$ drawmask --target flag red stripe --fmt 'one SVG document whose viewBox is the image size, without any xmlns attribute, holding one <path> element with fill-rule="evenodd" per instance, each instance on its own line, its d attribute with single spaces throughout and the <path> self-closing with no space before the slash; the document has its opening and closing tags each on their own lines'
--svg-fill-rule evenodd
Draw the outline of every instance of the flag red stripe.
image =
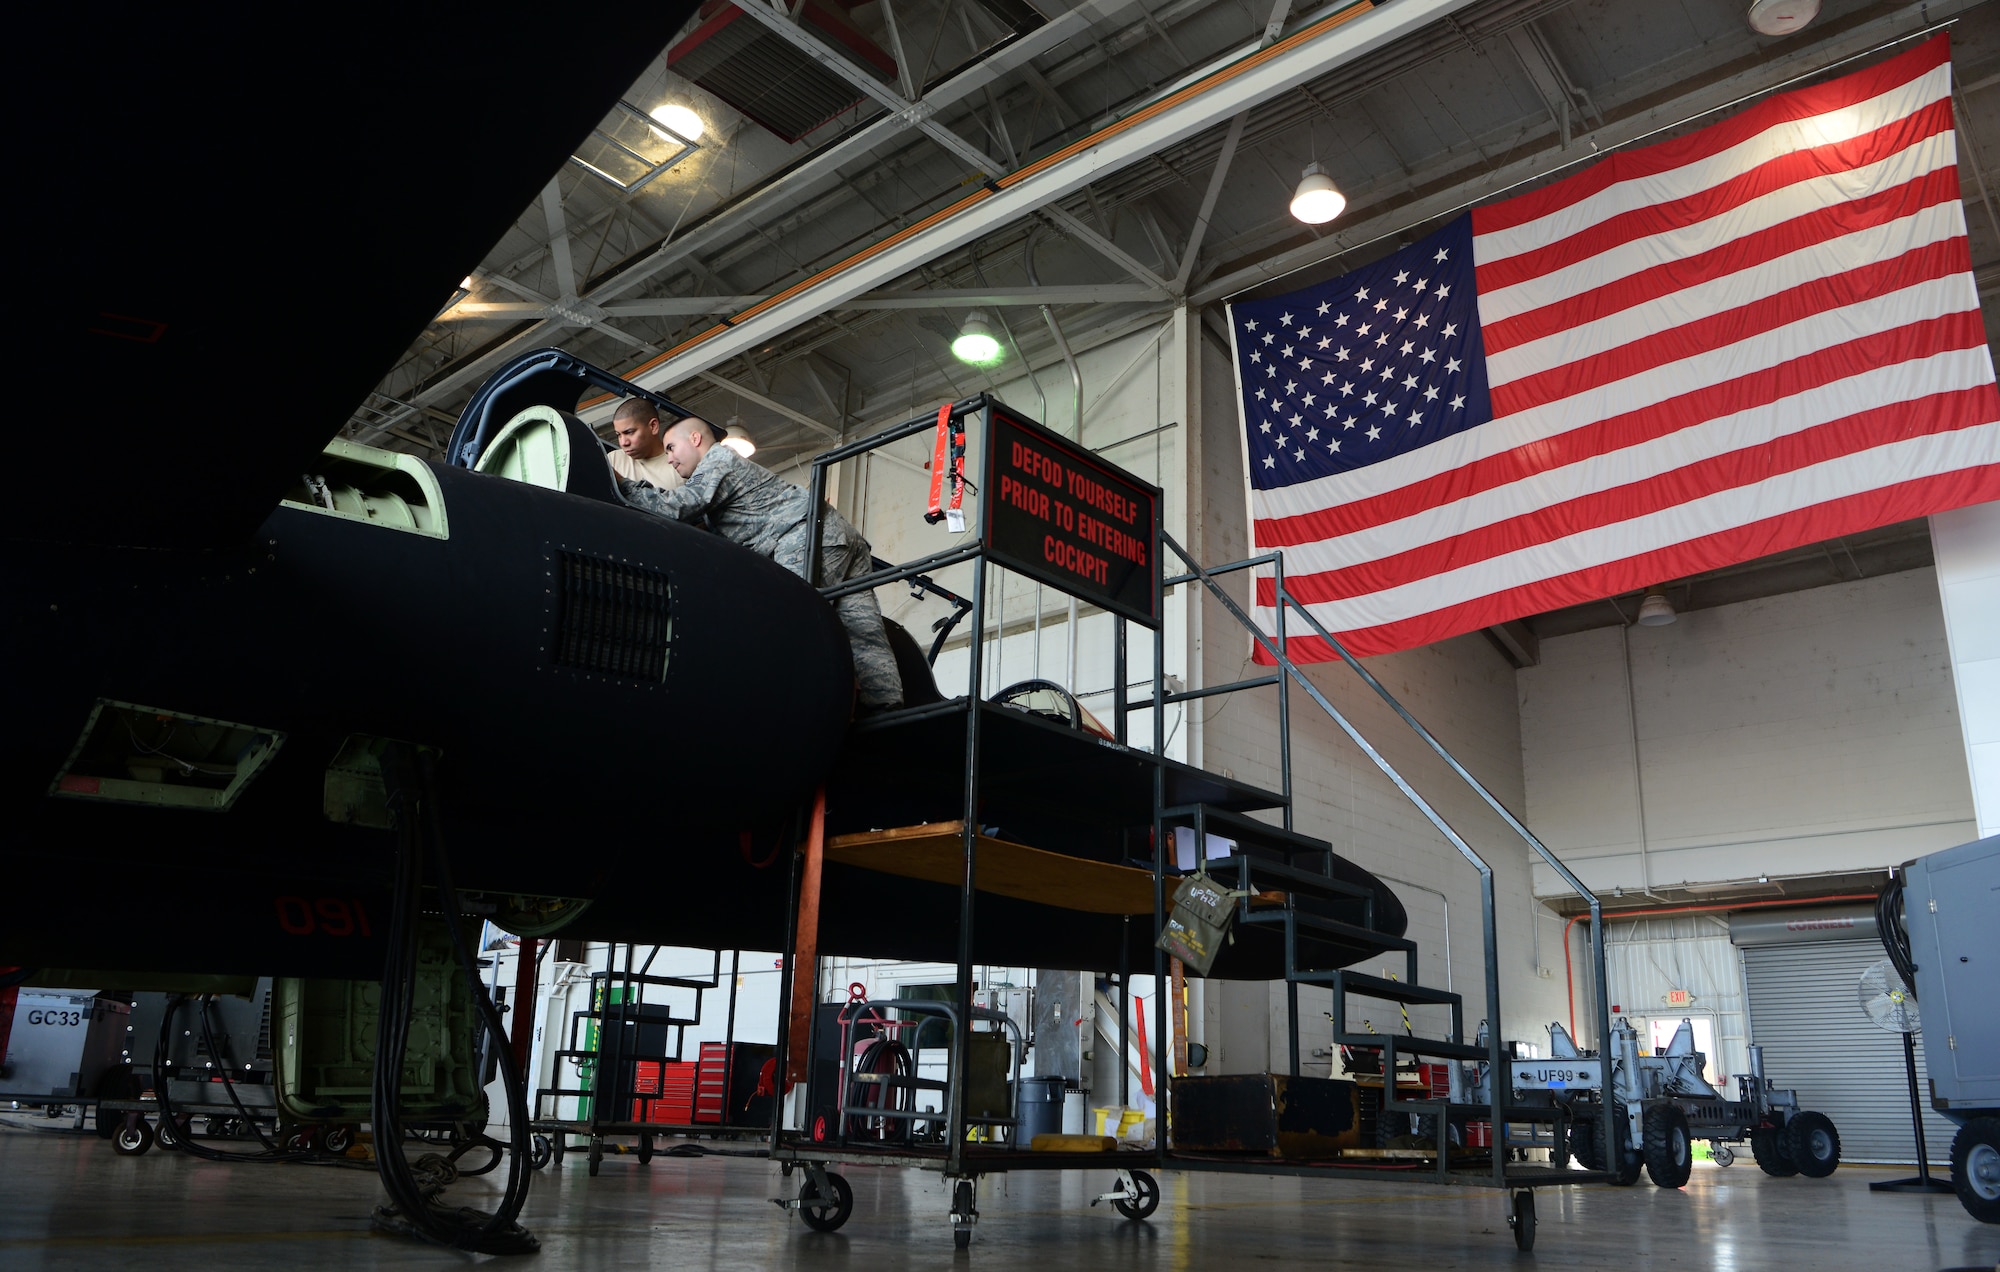
<svg viewBox="0 0 2000 1272">
<path fill-rule="evenodd" d="M 1985 385 L 1864 411 L 1746 449 L 1724 453 L 1625 485 L 1538 507 L 1535 511 L 1407 550 L 1340 569 L 1288 576 L 1287 587 L 1301 600 L 1312 604 L 1354 598 L 1599 527 L 1637 518 L 1724 490 L 1744 486 L 1845 455 L 1928 434 L 1939 434 L 2000 420 L 2000 397 Z"/>
<path fill-rule="evenodd" d="M 1479 241 L 1474 239 L 1478 291 L 1485 295 L 1539 277 L 1633 242 L 1689 229 L 1774 192 L 1815 178 L 1837 175 L 1883 161 L 1930 138 L 1952 130 L 1951 104 L 1948 100 L 1931 103 L 1917 113 L 1851 139 L 1779 156 L 1713 187 L 1677 199 L 1632 209 L 1601 221 L 1549 245 L 1487 263 L 1478 263 Z"/>
<path fill-rule="evenodd" d="M 1619 313 L 1662 296 L 1765 265 L 1777 258 L 1869 228 L 1883 225 L 1960 197 L 1957 169 L 1945 167 L 1852 201 L 1823 208 L 1691 256 L 1676 259 L 1515 316 L 1483 324 L 1481 337 L 1488 356 Z"/>
<path fill-rule="evenodd" d="M 1889 366 L 1949 350 L 1979 348 L 1987 341 L 1980 314 L 1966 311 L 1925 320 L 1829 348 L 1578 429 L 1516 447 L 1377 496 L 1293 516 L 1257 519 L 1254 532 L 1259 549 L 1312 543 L 1400 519 L 1532 476 L 1632 446 L 1694 424 L 1754 409 L 1872 369 Z"/>
<path fill-rule="evenodd" d="M 1495 418 L 1531 410 L 1653 369 L 1738 345 L 1752 338 L 1832 309 L 1854 305 L 1917 283 L 1962 273 L 1969 269 L 1969 248 L 1964 237 L 1921 246 L 1901 256 L 1807 282 L 1740 307 L 1711 315 L 1667 331 L 1644 334 L 1623 346 L 1507 383 L 1489 386 Z"/>
<path fill-rule="evenodd" d="M 1388 653 L 1438 641 L 1526 614 L 1548 611 L 1899 521 L 2000 498 L 2000 464 L 1936 475 L 1827 502 L 1612 563 L 1540 581 L 1394 623 L 1339 634 L 1343 645 L 1359 657 Z M 1315 636 L 1289 640 L 1287 655 L 1301 663 L 1338 657 Z M 1258 662 L 1271 662 L 1259 646 L 1256 652 Z"/>
<path fill-rule="evenodd" d="M 1582 201 L 1620 182 L 1664 173 L 1725 151 L 1783 122 L 1813 117 L 1872 99 L 1920 77 L 1949 60 L 1949 39 L 1941 34 L 1895 58 L 1835 80 L 1770 98 L 1736 115 L 1681 138 L 1630 151 L 1620 151 L 1565 180 L 1508 200 L 1472 210 L 1474 236 L 1525 225 Z"/>
</svg>

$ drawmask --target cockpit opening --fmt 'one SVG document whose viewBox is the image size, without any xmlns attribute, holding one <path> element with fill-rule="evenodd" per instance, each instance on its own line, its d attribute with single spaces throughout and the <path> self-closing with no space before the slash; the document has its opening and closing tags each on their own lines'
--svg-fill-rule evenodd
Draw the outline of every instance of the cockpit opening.
<svg viewBox="0 0 2000 1272">
<path fill-rule="evenodd" d="M 436 538 L 449 538 L 443 499 L 435 477 L 424 463 L 413 457 L 337 439 L 329 443 L 319 461 L 285 494 L 285 505 Z"/>
</svg>

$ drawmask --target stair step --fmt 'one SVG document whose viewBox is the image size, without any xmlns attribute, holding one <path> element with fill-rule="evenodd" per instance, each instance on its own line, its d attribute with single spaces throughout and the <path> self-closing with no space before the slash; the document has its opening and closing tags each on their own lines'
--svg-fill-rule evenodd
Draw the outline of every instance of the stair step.
<svg viewBox="0 0 2000 1272">
<path fill-rule="evenodd" d="M 1489 1058 L 1487 1048 L 1478 1044 L 1460 1043 L 1404 1035 L 1356 1034 L 1335 1034 L 1335 1042 L 1352 1047 L 1383 1047 L 1385 1038 L 1393 1037 L 1398 1056 L 1424 1056 L 1478 1061 Z"/>
<path fill-rule="evenodd" d="M 1270 891 L 1273 884 L 1283 885 L 1284 889 L 1302 895 L 1331 900 L 1368 900 L 1374 895 L 1371 890 L 1331 878 L 1320 872 L 1282 864 L 1242 854 L 1211 860 L 1206 864 L 1210 875 L 1234 876 L 1240 887 L 1252 891 Z"/>
<path fill-rule="evenodd" d="M 1334 984 L 1336 989 L 1405 1004 L 1429 1004 L 1462 1007 L 1462 996 L 1452 991 L 1404 983 L 1349 970 L 1343 970 Z"/>
<path fill-rule="evenodd" d="M 1272 909 L 1240 918 L 1238 923 L 1259 926 L 1279 926 L 1287 922 L 1293 923 L 1300 932 L 1329 943 L 1349 944 L 1372 951 L 1384 948 L 1405 948 L 1409 942 L 1366 927 L 1297 911 Z M 1333 969 L 1321 972 L 1304 969 L 1294 969 L 1289 979 L 1301 980 L 1308 976 L 1332 976 Z"/>
<path fill-rule="evenodd" d="M 1256 846 L 1275 848 L 1285 853 L 1288 859 L 1299 853 L 1331 854 L 1332 846 L 1329 842 L 1251 818 L 1239 813 L 1206 805 L 1167 809 L 1164 819 L 1169 826 L 1182 825 L 1193 826 L 1195 810 L 1199 808 L 1207 832 Z"/>
</svg>

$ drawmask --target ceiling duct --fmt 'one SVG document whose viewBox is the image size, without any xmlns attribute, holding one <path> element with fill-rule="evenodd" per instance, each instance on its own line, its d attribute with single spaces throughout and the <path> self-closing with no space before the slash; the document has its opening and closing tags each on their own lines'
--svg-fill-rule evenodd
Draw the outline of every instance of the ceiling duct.
<svg viewBox="0 0 2000 1272">
<path fill-rule="evenodd" d="M 863 96 L 848 82 L 773 33 L 728 0 L 710 0 L 697 13 L 694 28 L 667 51 L 667 67 L 696 84 L 787 142 L 796 142 L 861 101 Z M 898 72 L 894 59 L 853 23 L 840 0 L 804 0 L 793 19 L 829 49 L 883 82 L 893 82 Z"/>
</svg>

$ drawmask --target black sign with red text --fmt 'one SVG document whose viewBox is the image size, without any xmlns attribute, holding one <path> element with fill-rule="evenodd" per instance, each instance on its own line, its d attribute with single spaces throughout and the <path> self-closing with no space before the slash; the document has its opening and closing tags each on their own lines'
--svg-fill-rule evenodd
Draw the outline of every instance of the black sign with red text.
<svg viewBox="0 0 2000 1272">
<path fill-rule="evenodd" d="M 1151 628 L 1161 623 L 1159 548 L 1160 491 L 1076 445 L 996 404 L 988 404 L 983 499 L 984 543 L 988 556 L 1008 568 Z"/>
</svg>

